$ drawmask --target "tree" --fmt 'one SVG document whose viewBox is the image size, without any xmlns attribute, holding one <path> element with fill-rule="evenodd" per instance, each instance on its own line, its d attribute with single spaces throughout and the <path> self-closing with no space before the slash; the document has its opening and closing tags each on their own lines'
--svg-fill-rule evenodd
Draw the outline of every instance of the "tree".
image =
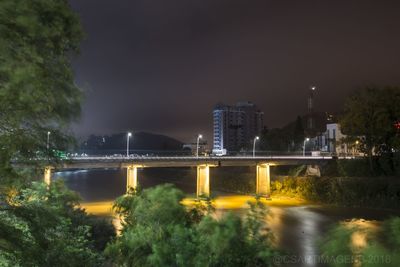
<svg viewBox="0 0 400 267">
<path fill-rule="evenodd" d="M 182 192 L 170 185 L 162 185 L 147 190 L 131 193 L 116 200 L 115 209 L 123 218 L 123 228 L 120 236 L 107 246 L 106 253 L 111 260 L 120 266 L 267 266 L 271 266 L 271 258 L 276 252 L 271 247 L 269 235 L 265 233 L 263 222 L 264 212 L 258 201 L 258 205 L 252 205 L 247 217 L 243 220 L 234 214 L 229 214 L 217 220 L 212 216 L 211 209 L 201 208 L 194 214 L 201 216 L 193 216 L 193 209 L 188 210 L 181 202 L 184 196 Z"/>
<path fill-rule="evenodd" d="M 35 1 L 15 0 L 1 0 L 0 5 L 0 145 L 0 178 L 4 183 L 7 179 L 12 182 L 16 181 L 17 172 L 12 170 L 10 160 L 16 158 L 20 159 L 35 157 L 38 151 L 46 152 L 46 143 L 47 131 L 51 132 L 51 146 L 61 148 L 71 141 L 67 134 L 67 124 L 79 116 L 80 110 L 81 91 L 74 84 L 70 61 L 71 54 L 77 51 L 82 36 L 82 32 L 77 15 L 71 10 L 67 0 L 39 0 Z"/>
<path fill-rule="evenodd" d="M 300 148 L 303 146 L 303 142 L 305 138 L 304 131 L 303 123 L 301 117 L 299 116 L 297 116 L 293 132 L 293 139 L 295 147 L 295 149 Z"/>
<path fill-rule="evenodd" d="M 98 252 L 113 235 L 110 231 L 110 224 L 88 217 L 83 210 L 76 208 L 78 202 L 75 194 L 65 189 L 61 183 L 53 183 L 49 189 L 42 183 L 31 182 L 36 176 L 35 167 L 40 167 L 41 162 L 30 158 L 56 160 L 46 148 L 47 132 L 51 131 L 50 148 L 63 149 L 72 141 L 68 134 L 68 124 L 79 116 L 82 92 L 74 84 L 70 61 L 70 57 L 76 52 L 83 33 L 77 16 L 70 8 L 67 0 L 1 0 L 0 5 L 0 193 L 0 266 L 98 266 L 102 258 Z M 24 163 L 26 168 L 14 168 L 13 160 Z M 105 234 L 98 233 L 104 230 Z"/>
<path fill-rule="evenodd" d="M 304 138 L 305 137 L 302 119 L 300 116 L 297 116 L 296 120 L 288 124 L 281 128 L 277 128 L 269 129 L 265 128 L 261 135 L 260 147 L 264 150 L 275 151 L 285 151 L 289 152 L 289 150 L 295 151 L 300 149 L 303 144 Z"/>
<path fill-rule="evenodd" d="M 7 205 L 0 208 L 0 266 L 100 266 L 102 262 L 102 257 L 96 249 L 90 234 L 91 227 L 72 218 L 80 216 L 80 210 L 76 208 L 78 199 L 77 195 L 66 189 L 61 181 L 56 181 L 48 190 L 45 184 L 34 182 L 31 187 L 21 190 L 18 194 L 9 196 L 7 200 Z"/>
<path fill-rule="evenodd" d="M 287 128 L 273 128 L 264 133 L 261 137 L 261 140 L 263 140 L 262 147 L 263 150 L 274 151 L 287 151 L 290 146 L 292 133 L 289 132 Z"/>
<path fill-rule="evenodd" d="M 354 93 L 346 100 L 345 105 L 344 114 L 339 121 L 342 129 L 343 133 L 357 139 L 361 142 L 359 146 L 369 157 L 371 169 L 372 167 L 372 158 L 374 154 L 380 155 L 390 153 L 395 149 L 398 150 L 400 147 L 400 138 L 399 131 L 394 125 L 400 121 L 400 88 L 396 87 L 387 87 L 383 88 L 371 87 L 367 87 Z"/>
</svg>

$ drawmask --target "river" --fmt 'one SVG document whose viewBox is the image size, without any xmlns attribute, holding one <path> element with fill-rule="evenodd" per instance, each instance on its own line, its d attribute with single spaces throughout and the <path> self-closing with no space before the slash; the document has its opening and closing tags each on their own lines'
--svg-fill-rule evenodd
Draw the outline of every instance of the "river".
<svg viewBox="0 0 400 267">
<path fill-rule="evenodd" d="M 331 227 L 340 222 L 361 223 L 366 227 L 378 228 L 381 221 L 395 215 L 400 217 L 400 212 L 378 209 L 333 207 L 331 206 L 313 205 L 297 200 L 287 198 L 275 199 L 273 197 L 271 201 L 266 201 L 269 211 L 266 221 L 273 233 L 275 242 L 278 247 L 286 252 L 284 257 L 278 259 L 283 266 L 326 266 L 321 262 L 318 242 Z M 89 213 L 100 215 L 110 215 L 112 202 L 119 196 L 125 193 L 126 187 L 126 170 L 120 170 L 110 169 L 108 170 L 87 170 L 56 172 L 52 179 L 63 179 L 68 187 L 81 195 L 83 205 Z M 159 168 L 138 170 L 139 182 L 142 188 L 147 188 L 164 183 L 172 183 L 186 193 L 189 197 L 193 197 L 196 191 L 196 170 L 189 168 Z M 216 197 L 215 204 L 218 213 L 229 210 L 239 213 L 245 213 L 247 200 L 252 200 L 252 196 L 230 194 L 218 192 L 214 192 Z M 212 184 L 211 180 L 211 191 L 213 191 Z"/>
</svg>

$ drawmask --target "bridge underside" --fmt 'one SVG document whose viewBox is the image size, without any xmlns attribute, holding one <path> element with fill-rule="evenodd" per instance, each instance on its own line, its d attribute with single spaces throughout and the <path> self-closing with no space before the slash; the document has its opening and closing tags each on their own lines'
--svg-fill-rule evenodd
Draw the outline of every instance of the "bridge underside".
<svg viewBox="0 0 400 267">
<path fill-rule="evenodd" d="M 197 166 L 197 174 L 196 197 L 210 197 L 210 167 L 217 167 L 214 165 L 206 164 L 202 164 Z M 270 197 L 270 164 L 258 164 L 256 167 L 256 194 L 265 197 Z M 138 168 L 143 168 L 143 165 L 132 165 L 128 166 L 127 165 L 126 190 L 127 193 L 131 192 L 137 189 L 139 183 L 138 180 Z M 44 180 L 47 185 L 50 185 L 51 179 L 51 167 L 47 167 L 44 172 Z"/>
<path fill-rule="evenodd" d="M 215 157 L 205 158 L 170 157 L 172 158 L 165 157 L 161 158 L 150 158 L 122 159 L 102 158 L 98 159 L 92 158 L 86 159 L 65 161 L 54 169 L 94 169 L 117 168 L 127 168 L 127 177 L 126 188 L 127 192 L 137 189 L 138 183 L 138 175 L 137 168 L 158 167 L 197 167 L 197 184 L 196 195 L 207 197 L 210 195 L 210 167 L 229 166 L 256 166 L 256 194 L 267 197 L 270 197 L 270 167 L 280 165 L 318 165 L 333 158 L 315 157 L 257 157 L 253 158 L 239 157 L 225 157 L 221 158 Z M 51 171 L 54 167 L 46 167 L 44 174 L 44 180 L 49 186 L 51 177 Z"/>
</svg>

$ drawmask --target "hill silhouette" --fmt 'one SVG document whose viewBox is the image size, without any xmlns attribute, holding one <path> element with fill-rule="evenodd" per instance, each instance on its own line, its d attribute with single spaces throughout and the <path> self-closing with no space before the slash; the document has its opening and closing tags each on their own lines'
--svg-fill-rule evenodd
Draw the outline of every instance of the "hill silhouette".
<svg viewBox="0 0 400 267">
<path fill-rule="evenodd" d="M 173 138 L 163 135 L 144 132 L 135 132 L 130 138 L 129 147 L 130 153 L 137 153 L 142 154 L 145 152 L 155 152 L 178 151 L 182 151 L 183 143 Z M 118 133 L 116 134 L 102 136 L 98 135 L 90 135 L 86 141 L 81 144 L 81 151 L 88 153 L 111 154 L 126 154 L 127 138 L 127 133 Z"/>
</svg>

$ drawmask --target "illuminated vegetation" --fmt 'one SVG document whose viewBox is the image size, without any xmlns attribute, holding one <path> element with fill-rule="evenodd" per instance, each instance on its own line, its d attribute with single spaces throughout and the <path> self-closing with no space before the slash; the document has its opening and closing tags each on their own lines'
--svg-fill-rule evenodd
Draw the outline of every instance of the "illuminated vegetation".
<svg viewBox="0 0 400 267">
<path fill-rule="evenodd" d="M 375 230 L 365 226 L 365 223 L 361 222 L 353 221 L 341 224 L 332 228 L 321 242 L 322 254 L 325 257 L 336 260 L 330 260 L 329 266 L 369 266 L 378 267 L 382 266 L 395 267 L 400 266 L 400 217 L 387 220 L 383 223 L 383 227 L 379 230 Z"/>
<path fill-rule="evenodd" d="M 272 194 L 276 196 L 281 195 L 291 197 L 297 197 L 316 202 L 328 204 L 336 204 L 344 206 L 373 207 L 392 208 L 397 209 L 400 205 L 399 195 L 400 193 L 400 182 L 392 177 L 383 177 L 379 178 L 373 177 L 364 177 L 360 178 L 352 177 L 289 177 L 272 182 L 271 186 Z"/>
<path fill-rule="evenodd" d="M 216 219 L 208 207 L 188 209 L 181 203 L 184 196 L 182 192 L 170 185 L 163 185 L 134 194 L 123 196 L 116 201 L 115 209 L 124 220 L 121 234 L 114 242 L 110 243 L 106 250 L 106 255 L 119 266 L 271 266 L 272 258 L 276 253 L 270 243 L 270 234 L 266 229 L 264 223 L 265 210 L 260 202 L 251 205 L 248 213 L 244 220 L 229 212 L 221 218 Z"/>
<path fill-rule="evenodd" d="M 7 199 L 7 203 L 0 209 L 0 266 L 100 266 L 103 261 L 101 254 L 106 242 L 114 235 L 114 229 L 110 224 L 97 219 L 93 220 L 77 207 L 78 199 L 76 194 L 66 189 L 62 183 L 59 181 L 52 184 L 48 190 L 44 183 L 33 183 L 29 188 L 21 189 L 18 194 L 14 195 Z"/>
</svg>

